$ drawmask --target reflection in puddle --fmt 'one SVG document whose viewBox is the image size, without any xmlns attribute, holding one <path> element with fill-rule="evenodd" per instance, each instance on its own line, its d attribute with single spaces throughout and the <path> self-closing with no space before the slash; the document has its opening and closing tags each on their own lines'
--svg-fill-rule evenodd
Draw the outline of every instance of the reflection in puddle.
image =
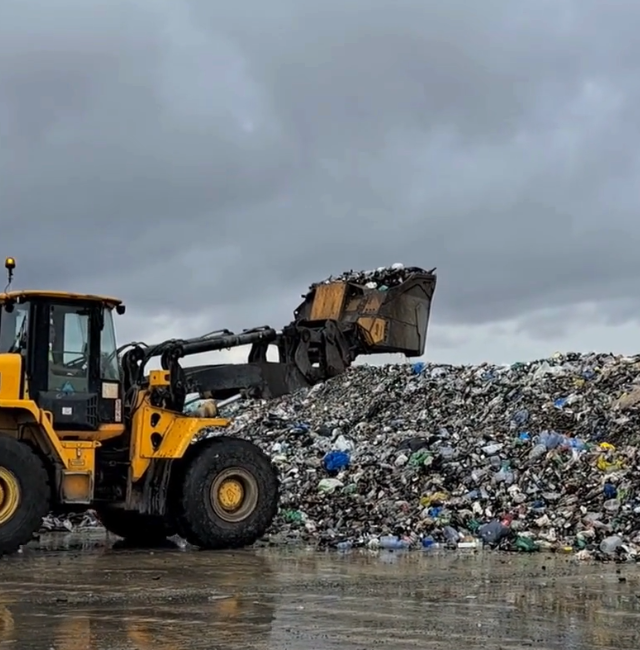
<svg viewBox="0 0 640 650">
<path fill-rule="evenodd" d="M 342 555 L 301 552 L 244 551 L 233 553 L 206 553 L 175 548 L 131 551 L 106 544 L 98 538 L 81 540 L 65 535 L 42 540 L 40 547 L 28 548 L 23 555 L 0 559 L 0 647 L 21 650 L 153 650 L 233 648 L 294 648 L 324 650 L 377 647 L 401 648 L 531 648 L 578 650 L 597 648 L 635 649 L 640 646 L 640 574 L 634 566 L 599 566 L 578 564 L 566 558 L 537 556 L 521 557 L 482 553 L 470 556 L 370 553 Z"/>
</svg>

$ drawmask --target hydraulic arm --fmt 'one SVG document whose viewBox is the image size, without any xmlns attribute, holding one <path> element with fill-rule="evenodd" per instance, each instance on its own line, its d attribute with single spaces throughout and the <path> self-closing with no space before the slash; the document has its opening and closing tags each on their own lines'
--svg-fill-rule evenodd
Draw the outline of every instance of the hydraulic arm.
<svg viewBox="0 0 640 650">
<path fill-rule="evenodd" d="M 144 367 L 152 357 L 161 357 L 162 368 L 170 371 L 171 389 L 161 397 L 168 406 L 181 410 L 187 394 L 198 393 L 204 397 L 223 399 L 242 393 L 251 397 L 269 399 L 312 385 L 344 372 L 358 356 L 386 353 L 401 353 L 410 357 L 424 354 L 432 299 L 436 284 L 435 272 L 414 268 L 406 272 L 403 280 L 390 287 L 376 288 L 355 281 L 337 280 L 313 286 L 294 313 L 294 320 L 279 332 L 270 327 L 259 327 L 236 334 L 228 330 L 221 330 L 202 337 L 185 340 L 171 340 L 152 346 L 134 344 L 122 357 L 126 391 L 144 381 Z M 179 360 L 186 356 L 236 347 L 251 345 L 247 363 L 180 367 Z M 267 360 L 267 352 L 272 345 L 277 351 L 277 361 Z"/>
</svg>

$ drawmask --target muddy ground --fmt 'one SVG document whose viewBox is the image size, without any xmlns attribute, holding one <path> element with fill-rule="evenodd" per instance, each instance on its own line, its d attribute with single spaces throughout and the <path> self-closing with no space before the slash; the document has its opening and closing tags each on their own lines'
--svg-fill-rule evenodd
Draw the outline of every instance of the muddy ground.
<svg viewBox="0 0 640 650">
<path fill-rule="evenodd" d="M 323 554 L 301 551 L 245 551 L 233 553 L 209 553 L 171 548 L 153 551 L 134 551 L 116 547 L 99 532 L 81 535 L 51 535 L 19 555 L 0 560 L 0 648 L 23 650 L 143 650 L 214 649 L 325 650 L 431 648 L 463 650 L 533 648 L 537 650 L 639 649 L 640 645 L 640 566 L 580 564 L 565 556 L 508 556 L 488 553 L 440 555 L 420 554 Z"/>
</svg>

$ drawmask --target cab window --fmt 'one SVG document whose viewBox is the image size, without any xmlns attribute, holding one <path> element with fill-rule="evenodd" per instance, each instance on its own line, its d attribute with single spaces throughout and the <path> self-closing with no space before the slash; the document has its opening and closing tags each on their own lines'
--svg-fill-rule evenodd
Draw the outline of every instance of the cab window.
<svg viewBox="0 0 640 650">
<path fill-rule="evenodd" d="M 120 376 L 119 361 L 117 351 L 117 347 L 112 309 L 104 308 L 104 323 L 101 335 L 101 361 L 100 365 L 101 369 L 101 378 L 105 380 L 119 381 Z"/>
<path fill-rule="evenodd" d="M 14 304 L 12 309 L 8 311 L 3 304 L 0 317 L 0 353 L 9 353 L 22 352 L 26 349 L 29 321 L 29 303 L 21 303 L 19 304 Z"/>
<path fill-rule="evenodd" d="M 89 349 L 90 313 L 87 308 L 59 305 L 51 305 L 50 310 L 49 347 L 48 365 L 49 369 L 49 384 L 48 389 L 64 393 L 89 392 Z"/>
</svg>

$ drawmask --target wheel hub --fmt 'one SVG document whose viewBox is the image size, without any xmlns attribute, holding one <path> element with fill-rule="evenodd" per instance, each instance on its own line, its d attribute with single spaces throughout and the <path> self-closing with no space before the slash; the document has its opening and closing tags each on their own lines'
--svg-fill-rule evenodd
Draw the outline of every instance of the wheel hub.
<svg viewBox="0 0 640 650">
<path fill-rule="evenodd" d="M 239 508 L 244 498 L 244 489 L 240 481 L 234 478 L 230 478 L 223 481 L 218 489 L 218 499 L 221 505 L 226 511 L 233 512 Z"/>
<path fill-rule="evenodd" d="M 17 510 L 20 502 L 20 490 L 18 482 L 14 474 L 4 467 L 0 467 L 0 525 L 4 524 L 12 518 Z"/>
<path fill-rule="evenodd" d="M 240 522 L 252 514 L 258 502 L 258 489 L 257 482 L 251 473 L 241 468 L 229 468 L 220 473 L 212 483 L 210 496 L 211 504 L 215 514 L 223 520 L 232 523 Z"/>
</svg>

